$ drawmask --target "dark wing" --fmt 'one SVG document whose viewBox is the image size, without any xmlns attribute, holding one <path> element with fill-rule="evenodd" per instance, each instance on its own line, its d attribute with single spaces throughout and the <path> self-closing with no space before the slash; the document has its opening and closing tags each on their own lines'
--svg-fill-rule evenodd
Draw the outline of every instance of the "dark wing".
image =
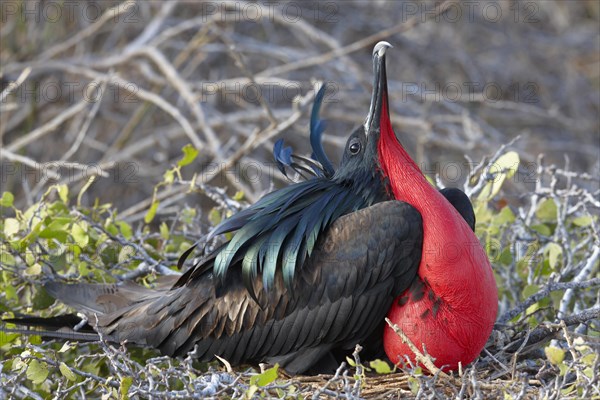
<svg viewBox="0 0 600 400">
<path fill-rule="evenodd" d="M 362 194 L 350 186 L 324 178 L 316 178 L 286 187 L 268 194 L 246 209 L 219 224 L 209 235 L 209 239 L 218 234 L 236 231 L 232 239 L 215 255 L 214 270 L 218 283 L 223 283 L 232 265 L 241 264 L 242 275 L 248 285 L 248 290 L 254 294 L 251 282 L 261 273 L 263 285 L 267 290 L 273 285 L 277 268 L 283 272 L 284 283 L 291 289 L 293 278 L 305 259 L 310 256 L 318 239 L 335 220 L 341 216 L 371 205 L 386 198 L 386 194 L 381 184 Z"/>
<path fill-rule="evenodd" d="M 75 291 L 63 290 L 61 300 L 80 309 L 96 310 L 98 325 L 104 335 L 119 342 L 125 341 L 154 347 L 169 355 L 184 355 L 195 348 L 195 355 L 203 360 L 210 360 L 216 354 L 235 364 L 257 361 L 278 362 L 291 373 L 304 372 L 330 350 L 352 347 L 366 338 L 382 321 L 394 298 L 407 288 L 415 277 L 420 260 L 422 244 L 422 226 L 420 214 L 410 205 L 395 201 L 383 202 L 339 218 L 318 241 L 312 254 L 294 280 L 292 292 L 287 289 L 279 268 L 273 287 L 268 291 L 263 291 L 260 275 L 252 282 L 258 298 L 256 303 L 245 287 L 239 265 L 229 273 L 220 293 L 216 292 L 214 278 L 209 268 L 183 285 L 167 291 L 142 289 L 137 301 L 132 301 L 130 288 L 126 297 L 116 303 L 130 303 L 116 311 L 102 312 L 112 308 L 106 304 L 78 304 L 67 296 Z"/>
<path fill-rule="evenodd" d="M 468 197 L 464 192 L 459 189 L 455 188 L 445 188 L 440 190 L 440 192 L 452 205 L 459 213 L 464 219 L 472 230 L 475 231 L 475 227 L 476 221 L 474 211 L 471 203 Z"/>
</svg>

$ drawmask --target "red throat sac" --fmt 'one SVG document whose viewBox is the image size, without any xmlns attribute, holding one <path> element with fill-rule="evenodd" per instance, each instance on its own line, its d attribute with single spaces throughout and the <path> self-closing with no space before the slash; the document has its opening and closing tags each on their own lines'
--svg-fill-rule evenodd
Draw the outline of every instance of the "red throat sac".
<svg viewBox="0 0 600 400">
<path fill-rule="evenodd" d="M 427 180 L 416 164 L 398 141 L 392 128 L 389 117 L 387 99 L 384 94 L 380 122 L 380 139 L 378 145 L 378 153 L 383 173 L 387 176 L 396 199 L 410 204 L 420 212 L 423 220 L 423 251 L 418 273 L 419 287 L 422 292 L 416 297 L 409 289 L 395 300 L 388 315 L 391 321 L 399 326 L 420 351 L 425 351 L 435 359 L 436 366 L 445 370 L 457 369 L 459 362 L 464 366 L 474 360 L 482 350 L 491 332 L 496 318 L 498 301 L 496 282 L 487 256 L 477 238 L 459 213 Z M 396 363 L 403 364 L 407 357 L 416 365 L 414 354 L 391 328 L 387 327 L 384 333 L 384 346 L 389 359 Z"/>
</svg>

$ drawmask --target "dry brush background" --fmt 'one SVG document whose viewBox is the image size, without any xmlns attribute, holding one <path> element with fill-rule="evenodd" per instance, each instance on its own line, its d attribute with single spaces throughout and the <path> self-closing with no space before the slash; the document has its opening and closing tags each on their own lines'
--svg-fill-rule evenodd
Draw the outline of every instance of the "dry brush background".
<svg viewBox="0 0 600 400">
<path fill-rule="evenodd" d="M 388 73 L 392 119 L 398 136 L 427 173 L 444 185 L 466 187 L 475 197 L 485 179 L 485 157 L 493 157 L 504 144 L 519 154 L 520 167 L 488 205 L 491 215 L 481 210 L 478 232 L 483 240 L 492 234 L 498 244 L 497 274 L 504 287 L 497 335 L 479 364 L 455 378 L 404 374 L 365 377 L 363 367 L 341 369 L 336 376 L 274 381 L 264 385 L 248 384 L 249 371 L 203 373 L 190 360 L 181 363 L 160 358 L 132 361 L 121 349 L 100 345 L 117 376 L 134 376 L 130 396 L 183 397 L 272 395 L 357 397 L 406 393 L 418 396 L 598 396 L 598 357 L 589 361 L 589 350 L 598 351 L 598 233 L 600 157 L 600 66 L 599 3 L 595 1 L 478 1 L 462 2 L 368 1 L 269 2 L 219 1 L 159 2 L 127 1 L 68 2 L 11 0 L 0 3 L 0 121 L 2 190 L 13 193 L 15 208 L 25 209 L 37 203 L 52 184 L 66 184 L 75 195 L 86 187 L 77 205 L 83 207 L 109 203 L 118 211 L 118 218 L 133 227 L 140 244 L 165 221 L 172 227 L 189 207 L 198 211 L 181 232 L 192 240 L 203 234 L 214 219 L 211 210 L 236 209 L 243 200 L 233 194 L 241 191 L 250 203 L 271 189 L 288 183 L 272 164 L 271 150 L 275 140 L 282 138 L 299 153 L 308 153 L 308 113 L 318 80 L 330 86 L 321 115 L 328 120 L 325 149 L 337 161 L 348 133 L 366 117 L 372 80 L 371 46 L 385 39 L 395 46 L 388 54 Z M 0 396 L 42 396 L 29 389 L 25 375 L 3 370 L 0 377 L 9 391 L 0 390 Z M 176 164 L 186 143 L 200 152 L 175 185 L 165 184 L 164 172 Z M 553 338 L 552 348 L 563 349 L 569 364 L 563 368 L 542 346 L 527 346 Z M 84 382 L 99 382 L 104 394 L 121 391 L 123 382 L 83 375 Z M 160 369 L 163 385 L 153 385 L 140 378 Z M 534 322 L 523 312 L 535 304 L 544 314 Z M 543 275 L 534 266 L 545 262 L 562 267 Z M 146 226 L 144 219 L 153 202 L 159 205 L 153 222 Z M 47 366 L 57 362 L 41 348 L 34 347 Z M 494 220 L 503 208 L 512 209 L 512 219 Z M 175 376 L 185 381 L 183 390 L 168 385 Z M 539 301 L 558 292 L 554 306 Z M 19 276 L 19 268 L 3 265 L 2 270 Z M 539 256 L 520 264 L 519 253 Z M 14 216 L 11 207 L 2 207 L 3 218 Z M 169 268 L 176 251 L 163 262 Z M 81 393 L 82 384 L 77 388 L 63 393 Z M 188 185 L 195 173 L 195 191 Z M 513 257 L 507 262 L 503 248 Z M 538 228 L 546 222 L 552 230 Z M 142 272 L 156 274 L 157 267 Z"/>
</svg>

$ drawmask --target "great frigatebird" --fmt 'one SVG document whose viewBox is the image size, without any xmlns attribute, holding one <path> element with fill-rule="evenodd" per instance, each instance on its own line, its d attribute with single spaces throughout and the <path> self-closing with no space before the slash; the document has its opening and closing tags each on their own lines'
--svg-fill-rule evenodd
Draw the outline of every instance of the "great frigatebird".
<svg viewBox="0 0 600 400">
<path fill-rule="evenodd" d="M 192 350 L 197 357 L 207 361 L 217 354 L 234 363 L 258 361 L 278 362 L 291 373 L 304 372 L 332 350 L 352 348 L 379 328 L 394 298 L 401 294 L 393 309 L 402 303 L 408 308 L 418 306 L 430 295 L 427 271 L 422 276 L 423 237 L 428 231 L 423 225 L 423 203 L 417 198 L 402 198 L 403 182 L 392 165 L 396 160 L 405 161 L 394 153 L 387 154 L 381 145 L 398 146 L 389 122 L 385 76 L 385 44 L 377 44 L 374 53 L 376 75 L 371 105 L 365 125 L 357 129 L 348 139 L 340 167 L 335 172 L 319 144 L 320 128 L 312 115 L 311 140 L 317 161 L 322 165 L 317 177 L 270 193 L 249 208 L 224 221 L 210 235 L 235 231 L 233 238 L 185 273 L 171 286 L 151 290 L 131 283 L 100 285 L 49 283 L 45 287 L 55 297 L 87 315 L 108 340 L 153 346 L 170 355 L 183 355 Z M 467 198 L 459 190 L 445 190 L 440 197 L 460 211 L 459 217 L 473 227 L 475 218 Z M 410 352 L 396 353 L 395 341 L 386 333 L 385 349 L 392 360 Z M 437 293 L 430 313 L 435 318 L 446 304 L 437 302 Z M 396 318 L 394 322 L 427 323 L 426 315 L 420 315 L 421 320 Z M 290 157 L 280 148 L 275 152 L 279 162 L 285 162 Z M 389 201 L 392 194 L 401 201 Z M 447 209 L 440 209 L 442 220 Z"/>
</svg>

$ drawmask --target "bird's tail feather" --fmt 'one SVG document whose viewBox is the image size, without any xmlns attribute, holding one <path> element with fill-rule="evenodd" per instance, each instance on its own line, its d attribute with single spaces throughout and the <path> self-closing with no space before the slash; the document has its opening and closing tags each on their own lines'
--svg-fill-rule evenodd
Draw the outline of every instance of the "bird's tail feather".
<svg viewBox="0 0 600 400">
<path fill-rule="evenodd" d="M 41 336 L 45 340 L 56 339 L 89 342 L 100 341 L 100 336 L 96 333 L 84 333 L 73 331 L 58 331 L 39 329 L 12 328 L 8 328 L 4 326 L 0 326 L 0 333 L 8 334 L 13 333 L 30 336 L 34 335 Z"/>
<path fill-rule="evenodd" d="M 63 303 L 87 315 L 92 315 L 96 314 L 99 316 L 123 309 L 135 303 L 140 302 L 149 298 L 159 296 L 165 291 L 170 289 L 179 276 L 169 276 L 159 282 L 156 288 L 150 289 L 132 282 L 123 282 L 116 284 L 88 284 L 82 283 L 70 284 L 53 281 L 46 283 L 44 287 L 49 294 Z"/>
<path fill-rule="evenodd" d="M 0 327 L 0 332 L 8 334 L 12 333 L 16 333 L 24 335 L 35 335 L 40 336 L 45 339 L 56 339 L 80 341 L 96 341 L 100 340 L 100 336 L 87 323 L 73 313 L 55 317 L 47 317 L 23 316 L 12 318 L 7 318 L 2 320 L 3 324 Z M 5 326 L 8 324 L 13 324 L 21 327 L 14 328 Z M 104 339 L 110 340 L 109 337 Z"/>
<path fill-rule="evenodd" d="M 45 284 L 44 287 L 49 294 L 63 303 L 73 308 L 87 317 L 89 322 L 74 314 L 69 314 L 52 317 L 41 317 L 20 315 L 0 321 L 0 332 L 7 333 L 17 333 L 27 335 L 38 335 L 46 339 L 56 339 L 86 341 L 98 341 L 101 337 L 93 328 L 96 322 L 107 316 L 128 308 L 132 305 L 154 297 L 158 297 L 171 288 L 177 277 L 175 276 L 161 281 L 152 289 L 129 282 L 123 282 L 116 284 L 86 284 L 82 283 L 70 284 L 52 281 Z M 116 341 L 111 337 L 103 333 L 102 338 L 109 341 Z M 6 326 L 6 324 L 16 324 L 16 328 Z"/>
</svg>

